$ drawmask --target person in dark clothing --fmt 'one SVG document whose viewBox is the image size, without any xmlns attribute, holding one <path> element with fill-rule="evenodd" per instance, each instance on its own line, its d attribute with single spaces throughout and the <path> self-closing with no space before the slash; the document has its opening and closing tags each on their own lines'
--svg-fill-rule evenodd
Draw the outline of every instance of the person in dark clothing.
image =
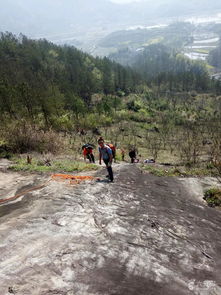
<svg viewBox="0 0 221 295">
<path fill-rule="evenodd" d="M 98 142 L 99 146 L 99 163 L 101 166 L 101 162 L 102 158 L 104 162 L 105 163 L 108 173 L 109 178 L 112 183 L 114 179 L 113 175 L 112 166 L 111 168 L 113 158 L 112 151 L 110 147 L 104 143 L 104 142 L 103 138 L 99 138 Z"/>
<path fill-rule="evenodd" d="M 131 160 L 131 163 L 134 163 L 136 158 L 136 152 L 135 148 L 131 149 L 129 152 L 129 156 Z"/>
<path fill-rule="evenodd" d="M 121 149 L 121 153 L 122 161 L 126 160 L 125 159 L 125 152 L 123 148 Z"/>
</svg>

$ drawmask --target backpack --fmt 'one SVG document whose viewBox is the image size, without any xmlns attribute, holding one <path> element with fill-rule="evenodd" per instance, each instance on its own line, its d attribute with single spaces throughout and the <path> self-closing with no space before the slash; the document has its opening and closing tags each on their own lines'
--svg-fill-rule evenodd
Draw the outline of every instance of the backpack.
<svg viewBox="0 0 221 295">
<path fill-rule="evenodd" d="M 116 149 L 114 145 L 110 143 L 111 144 L 107 144 L 111 149 L 114 153 L 116 150 Z"/>
</svg>

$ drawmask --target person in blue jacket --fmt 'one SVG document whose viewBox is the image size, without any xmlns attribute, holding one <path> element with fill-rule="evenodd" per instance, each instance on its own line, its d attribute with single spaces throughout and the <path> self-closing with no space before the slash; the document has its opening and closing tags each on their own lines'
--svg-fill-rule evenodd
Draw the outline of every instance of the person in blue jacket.
<svg viewBox="0 0 221 295">
<path fill-rule="evenodd" d="M 112 183 L 114 179 L 113 177 L 112 164 L 113 156 L 112 151 L 110 147 L 104 143 L 104 139 L 102 137 L 98 139 L 99 151 L 99 164 L 101 165 L 102 158 L 106 166 L 108 173 L 109 178 Z"/>
</svg>

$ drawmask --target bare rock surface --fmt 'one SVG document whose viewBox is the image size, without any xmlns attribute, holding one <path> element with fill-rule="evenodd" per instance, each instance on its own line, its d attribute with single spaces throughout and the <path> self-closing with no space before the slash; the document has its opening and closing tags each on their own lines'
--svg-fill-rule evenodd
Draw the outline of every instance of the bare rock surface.
<svg viewBox="0 0 221 295">
<path fill-rule="evenodd" d="M 18 294 L 23 295 L 138 295 L 221 295 L 221 211 L 209 208 L 200 196 L 201 182 L 192 179 L 162 178 L 143 173 L 134 165 L 126 164 L 113 166 L 116 177 L 113 185 L 105 180 L 80 184 L 74 187 L 62 182 L 49 182 L 46 187 L 27 194 L 14 202 L 0 206 L 0 295 Z M 26 177 L 16 174 L 19 183 L 9 181 L 8 185 L 3 186 L 3 177 L 14 179 L 10 173 L 0 174 L 1 193 L 11 193 L 33 185 L 47 181 L 47 177 L 33 176 Z M 105 175 L 104 170 L 97 174 Z M 195 194 L 194 187 L 198 188 Z"/>
<path fill-rule="evenodd" d="M 8 168 L 12 165 L 12 162 L 7 159 L 0 159 L 0 171 L 2 172 L 6 172 Z"/>
</svg>

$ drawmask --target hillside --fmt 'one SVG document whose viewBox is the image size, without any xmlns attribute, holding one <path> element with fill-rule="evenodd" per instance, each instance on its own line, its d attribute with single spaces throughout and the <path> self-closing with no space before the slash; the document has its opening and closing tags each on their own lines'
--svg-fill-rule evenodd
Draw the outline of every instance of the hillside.
<svg viewBox="0 0 221 295">
<path fill-rule="evenodd" d="M 11 34 L 2 34 L 0 42 L 1 61 L 0 102 L 0 117 L 2 123 L 0 129 L 0 154 L 10 158 L 11 153 L 22 153 L 36 151 L 42 153 L 50 152 L 54 154 L 67 150 L 76 152 L 76 157 L 85 142 L 96 143 L 97 136 L 101 134 L 110 139 L 116 144 L 127 149 L 134 145 L 141 149 L 144 156 L 159 157 L 163 160 L 172 158 L 174 162 L 192 165 L 202 165 L 209 175 L 214 174 L 214 169 L 207 169 L 211 163 L 211 159 L 219 159 L 220 120 L 220 101 L 221 85 L 220 81 L 210 79 L 207 68 L 204 63 L 192 61 L 164 46 L 151 45 L 134 59 L 133 69 L 128 67 L 124 67 L 106 58 L 102 59 L 93 57 L 69 46 L 57 46 L 45 40 L 35 41 L 22 36 L 18 38 Z M 16 166 L 30 169 L 18 159 Z M 188 144 L 184 139 L 188 134 L 189 138 Z M 204 141 L 210 142 L 210 146 L 204 145 Z M 83 130 L 83 136 L 79 135 L 79 130 Z M 35 160 L 41 166 L 42 161 Z M 41 169 L 37 163 L 35 169 Z"/>
<path fill-rule="evenodd" d="M 219 37 L 221 32 L 221 27 L 220 23 L 208 23 L 196 24 L 186 21 L 180 22 L 173 22 L 169 24 L 146 27 L 140 27 L 117 31 L 107 35 L 99 40 L 96 47 L 92 49 L 92 53 L 105 53 L 111 57 L 117 56 L 119 50 L 127 49 L 136 55 L 146 47 L 153 44 L 163 44 L 180 52 L 193 59 L 197 59 L 205 60 L 211 50 L 213 50 L 218 44 Z"/>
<path fill-rule="evenodd" d="M 0 70 L 1 75 L 0 88 L 0 102 L 1 116 L 2 120 L 26 118 L 28 120 L 34 121 L 40 119 L 39 115 L 42 115 L 46 124 L 53 125 L 53 121 L 59 118 L 66 111 L 74 112 L 77 117 L 79 113 L 84 112 L 91 104 L 92 95 L 96 93 L 101 95 L 114 94 L 120 89 L 126 92 L 129 88 L 131 92 L 142 80 L 135 72 L 105 58 L 103 59 L 95 58 L 72 47 L 63 47 L 55 45 L 45 40 L 37 41 L 29 39 L 22 35 L 18 38 L 10 33 L 1 35 L 0 44 L 0 61 L 2 66 Z"/>
</svg>

